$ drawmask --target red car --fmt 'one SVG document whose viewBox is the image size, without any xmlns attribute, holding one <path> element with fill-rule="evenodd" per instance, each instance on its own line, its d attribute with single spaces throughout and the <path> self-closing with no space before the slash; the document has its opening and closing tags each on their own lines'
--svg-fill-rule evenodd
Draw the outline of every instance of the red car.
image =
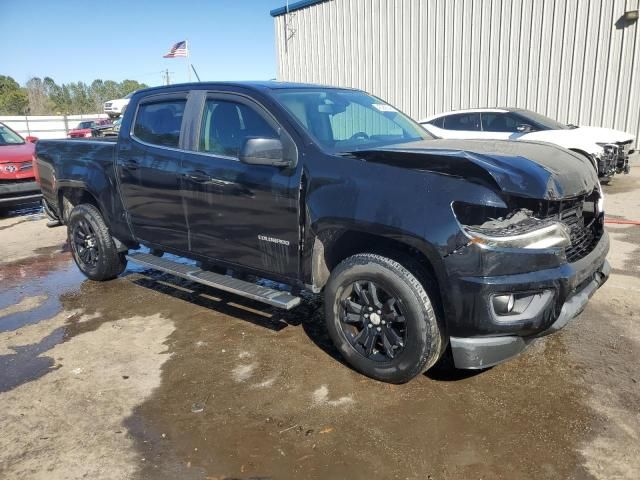
<svg viewBox="0 0 640 480">
<path fill-rule="evenodd" d="M 76 128 L 69 131 L 68 136 L 70 138 L 85 138 L 92 137 L 92 130 L 97 127 L 110 125 L 111 121 L 107 119 L 95 121 L 84 121 L 80 122 Z"/>
<path fill-rule="evenodd" d="M 33 202 L 41 197 L 40 187 L 36 182 L 32 161 L 35 153 L 35 143 L 38 139 L 34 137 L 23 138 L 0 121 L 0 210 L 19 205 Z"/>
</svg>

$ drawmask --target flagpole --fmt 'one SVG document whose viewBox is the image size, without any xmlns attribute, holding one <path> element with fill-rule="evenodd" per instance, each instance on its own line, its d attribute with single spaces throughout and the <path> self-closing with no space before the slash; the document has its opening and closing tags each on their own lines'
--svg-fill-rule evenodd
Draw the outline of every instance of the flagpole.
<svg viewBox="0 0 640 480">
<path fill-rule="evenodd" d="M 188 81 L 189 82 L 191 82 L 191 77 L 190 58 L 190 48 L 188 40 L 185 40 L 186 47 L 187 53 L 186 59 L 187 63 Z"/>
</svg>

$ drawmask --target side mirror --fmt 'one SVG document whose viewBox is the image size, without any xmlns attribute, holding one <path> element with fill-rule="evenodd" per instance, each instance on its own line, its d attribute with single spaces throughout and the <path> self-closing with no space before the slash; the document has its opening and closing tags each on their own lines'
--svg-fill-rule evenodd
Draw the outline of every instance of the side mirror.
<svg viewBox="0 0 640 480">
<path fill-rule="evenodd" d="M 26 142 L 32 143 L 36 143 L 39 140 L 38 137 L 32 136 L 28 136 L 25 138 Z"/>
<path fill-rule="evenodd" d="M 256 165 L 289 166 L 290 162 L 285 160 L 282 142 L 278 139 L 274 138 L 254 138 L 246 139 L 240 150 L 239 160 L 244 163 Z"/>
<path fill-rule="evenodd" d="M 532 131 L 532 126 L 527 124 L 519 124 L 518 126 L 517 124 L 516 130 L 520 133 L 527 133 Z"/>
</svg>

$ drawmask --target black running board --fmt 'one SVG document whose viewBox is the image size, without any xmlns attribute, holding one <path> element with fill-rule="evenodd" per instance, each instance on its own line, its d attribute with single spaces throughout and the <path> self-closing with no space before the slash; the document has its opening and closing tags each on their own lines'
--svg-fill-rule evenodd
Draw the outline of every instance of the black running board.
<svg viewBox="0 0 640 480">
<path fill-rule="evenodd" d="M 203 270 L 194 265 L 187 265 L 149 254 L 133 252 L 127 255 L 127 259 L 143 266 L 164 272 L 201 284 L 268 304 L 272 306 L 288 310 L 293 308 L 300 304 L 300 298 L 283 291 L 277 290 L 209 271 Z"/>
</svg>

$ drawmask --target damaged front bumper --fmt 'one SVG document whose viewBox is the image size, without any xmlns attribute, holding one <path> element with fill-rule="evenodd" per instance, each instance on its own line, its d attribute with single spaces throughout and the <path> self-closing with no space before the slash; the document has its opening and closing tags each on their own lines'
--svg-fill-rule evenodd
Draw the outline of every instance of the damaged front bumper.
<svg viewBox="0 0 640 480">
<path fill-rule="evenodd" d="M 478 336 L 451 336 L 450 340 L 455 366 L 462 369 L 480 369 L 492 366 L 512 358 L 527 348 L 535 339 L 556 332 L 581 313 L 592 295 L 608 278 L 611 269 L 606 259 L 609 247 L 608 235 L 604 232 L 597 245 L 591 253 L 574 263 L 568 263 L 552 269 L 524 274 L 470 280 L 469 287 L 474 282 L 476 289 L 476 302 L 483 305 L 477 310 L 483 310 L 486 315 L 485 326 L 500 332 L 499 334 Z M 534 298 L 522 314 L 498 318 L 491 306 L 491 299 L 496 294 L 504 294 L 507 290 L 537 292 Z"/>
</svg>

